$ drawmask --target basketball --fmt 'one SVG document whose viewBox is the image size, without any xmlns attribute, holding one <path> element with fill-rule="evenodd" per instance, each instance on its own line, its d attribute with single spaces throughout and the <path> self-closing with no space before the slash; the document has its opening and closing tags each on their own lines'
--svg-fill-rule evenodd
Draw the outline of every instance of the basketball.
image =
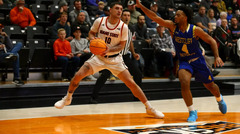
<svg viewBox="0 0 240 134">
<path fill-rule="evenodd" d="M 96 55 L 101 55 L 105 50 L 106 52 L 107 47 L 105 42 L 104 41 L 104 40 L 97 38 L 99 39 L 94 39 L 90 42 L 90 46 L 89 46 L 91 53 L 95 54 Z"/>
</svg>

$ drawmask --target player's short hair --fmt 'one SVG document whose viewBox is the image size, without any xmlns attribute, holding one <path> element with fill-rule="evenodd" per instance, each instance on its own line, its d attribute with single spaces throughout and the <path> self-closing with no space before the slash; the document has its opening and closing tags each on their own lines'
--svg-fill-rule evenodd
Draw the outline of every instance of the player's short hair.
<svg viewBox="0 0 240 134">
<path fill-rule="evenodd" d="M 59 28 L 61 29 L 58 29 L 58 35 L 61 31 L 65 31 L 65 32 L 67 31 L 63 28 Z"/>
<path fill-rule="evenodd" d="M 184 12 L 184 13 L 187 17 L 187 22 L 190 23 L 191 23 L 193 15 L 193 13 L 192 9 L 189 8 L 185 6 L 180 6 L 180 8 L 179 6 L 177 10 L 180 10 Z"/>
<path fill-rule="evenodd" d="M 120 2 L 114 2 L 110 4 L 110 8 L 114 7 L 116 5 L 121 5 L 122 7 L 122 3 Z"/>
</svg>

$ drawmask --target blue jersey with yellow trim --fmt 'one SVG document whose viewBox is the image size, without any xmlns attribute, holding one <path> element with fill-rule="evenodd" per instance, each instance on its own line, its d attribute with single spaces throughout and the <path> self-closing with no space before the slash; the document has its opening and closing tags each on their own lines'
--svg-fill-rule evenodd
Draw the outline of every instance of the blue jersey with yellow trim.
<svg viewBox="0 0 240 134">
<path fill-rule="evenodd" d="M 197 38 L 195 36 L 195 30 L 196 26 L 192 24 L 188 24 L 188 27 L 185 32 L 182 32 L 176 25 L 176 27 L 173 34 L 173 42 L 175 47 L 176 53 L 179 58 L 180 61 L 189 61 L 189 60 L 197 57 L 201 57 L 202 55 L 202 53 L 199 47 L 199 43 Z"/>
</svg>

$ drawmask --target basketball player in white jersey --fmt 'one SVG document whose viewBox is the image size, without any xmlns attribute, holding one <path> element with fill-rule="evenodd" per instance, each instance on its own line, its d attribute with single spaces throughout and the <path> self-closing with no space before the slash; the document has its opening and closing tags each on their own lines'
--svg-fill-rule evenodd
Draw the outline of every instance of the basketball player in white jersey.
<svg viewBox="0 0 240 134">
<path fill-rule="evenodd" d="M 89 33 L 89 39 L 92 40 L 96 38 L 100 38 L 106 41 L 108 49 L 101 55 L 95 55 L 85 62 L 84 64 L 75 75 L 71 81 L 68 90 L 67 95 L 59 101 L 55 103 L 55 107 L 60 109 L 67 105 L 71 104 L 72 96 L 82 79 L 87 76 L 95 73 L 101 70 L 106 69 L 110 70 L 112 73 L 125 83 L 128 88 L 132 91 L 133 95 L 139 99 L 146 107 L 146 113 L 157 118 L 163 118 L 164 114 L 154 109 L 149 102 L 140 87 L 135 83 L 130 74 L 125 64 L 124 64 L 122 56 L 120 52 L 124 47 L 126 43 L 128 36 L 128 26 L 121 21 L 120 18 L 121 17 L 123 8 L 121 4 L 122 3 L 114 2 L 110 6 L 110 16 L 96 19 Z"/>
</svg>

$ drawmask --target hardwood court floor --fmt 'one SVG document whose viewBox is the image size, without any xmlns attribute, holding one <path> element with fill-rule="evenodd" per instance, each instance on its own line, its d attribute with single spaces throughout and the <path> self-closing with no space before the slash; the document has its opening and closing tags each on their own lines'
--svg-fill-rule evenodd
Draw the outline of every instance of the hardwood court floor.
<svg viewBox="0 0 240 134">
<path fill-rule="evenodd" d="M 53 107 L 39 108 L 14 109 L 4 110 L 0 110 L 0 134 L 120 134 L 124 133 L 137 134 L 160 134 L 164 132 L 170 134 L 199 134 L 203 133 L 210 134 L 217 133 L 236 134 L 240 133 L 240 108 L 239 103 L 240 95 L 234 95 L 230 96 L 223 96 L 228 106 L 228 113 L 224 115 L 219 112 L 214 97 L 204 97 L 194 98 L 194 103 L 195 107 L 198 111 L 198 115 L 199 117 L 196 123 L 187 123 L 186 119 L 188 116 L 187 110 L 182 99 L 171 99 L 167 100 L 151 101 L 151 104 L 157 109 L 162 111 L 165 115 L 165 119 L 155 119 L 145 114 L 144 106 L 139 102 L 115 103 L 84 105 L 76 105 L 68 106 L 60 110 Z"/>
</svg>

